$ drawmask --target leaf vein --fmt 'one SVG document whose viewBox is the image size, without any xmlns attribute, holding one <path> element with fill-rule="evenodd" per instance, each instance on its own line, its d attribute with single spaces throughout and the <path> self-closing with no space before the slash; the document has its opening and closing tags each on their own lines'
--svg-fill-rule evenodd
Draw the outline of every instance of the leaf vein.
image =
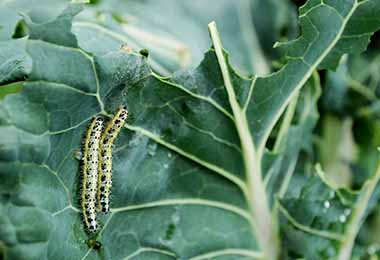
<svg viewBox="0 0 380 260">
<path fill-rule="evenodd" d="M 164 80 L 155 74 L 153 72 L 153 76 L 157 79 L 166 84 L 179 89 L 191 96 L 196 98 L 200 99 L 209 103 L 229 118 L 234 122 L 235 120 L 232 114 L 231 114 L 214 100 L 212 98 L 205 96 L 197 94 L 187 89 L 181 85 L 179 84 Z"/>
<path fill-rule="evenodd" d="M 292 217 L 288 211 L 284 208 L 280 202 L 278 202 L 278 207 L 288 221 L 296 228 L 303 231 L 303 232 L 322 237 L 329 239 L 334 240 L 342 241 L 343 237 L 340 234 L 327 231 L 323 230 L 318 230 L 304 225 L 297 222 L 297 220 Z"/>
<path fill-rule="evenodd" d="M 229 180 L 238 186 L 245 195 L 246 193 L 246 186 L 244 182 L 239 178 L 232 173 L 225 170 L 215 165 L 205 161 L 183 150 L 176 146 L 165 141 L 157 135 L 143 128 L 126 124 L 125 128 L 133 131 L 138 132 L 146 136 L 167 148 L 174 151 L 183 156 L 218 174 Z"/>
<path fill-rule="evenodd" d="M 116 208 L 112 208 L 111 210 L 113 213 L 117 213 L 147 208 L 167 206 L 180 205 L 195 205 L 212 207 L 220 209 L 236 214 L 245 219 L 246 219 L 250 224 L 252 220 L 249 212 L 243 209 L 226 203 L 211 200 L 187 198 L 183 198 L 179 199 L 171 199 L 155 201 L 142 204 L 128 206 Z"/>
<path fill-rule="evenodd" d="M 189 122 L 173 107 L 169 104 L 168 107 L 177 114 L 181 116 L 184 124 L 195 130 L 200 133 L 210 136 L 213 140 L 217 142 L 230 147 L 234 149 L 238 152 L 241 153 L 241 151 L 240 147 L 235 144 L 232 143 L 217 136 L 212 132 L 207 130 L 202 129 L 194 125 Z"/>
<path fill-rule="evenodd" d="M 170 251 L 166 250 L 149 247 L 141 247 L 133 253 L 125 257 L 124 260 L 128 260 L 131 259 L 136 256 L 142 253 L 147 252 L 151 252 L 158 253 L 164 255 L 171 256 L 177 259 L 178 259 L 174 253 Z"/>
<path fill-rule="evenodd" d="M 186 259 L 189 260 L 199 260 L 210 259 L 216 257 L 231 255 L 238 255 L 243 256 L 250 257 L 253 259 L 261 259 L 263 256 L 261 252 L 251 250 L 235 248 L 227 248 L 225 249 L 211 252 Z"/>
</svg>

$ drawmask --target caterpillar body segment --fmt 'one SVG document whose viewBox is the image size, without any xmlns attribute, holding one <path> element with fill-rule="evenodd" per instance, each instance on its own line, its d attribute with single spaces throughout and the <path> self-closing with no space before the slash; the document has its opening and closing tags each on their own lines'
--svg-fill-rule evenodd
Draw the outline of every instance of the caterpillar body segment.
<svg viewBox="0 0 380 260">
<path fill-rule="evenodd" d="M 110 208 L 110 197 L 112 185 L 112 153 L 113 145 L 114 141 L 125 124 L 128 114 L 126 107 L 120 107 L 111 121 L 107 125 L 102 135 L 100 140 L 99 167 L 99 172 L 98 183 L 97 196 L 98 210 L 104 213 L 108 213 Z"/>
<path fill-rule="evenodd" d="M 84 223 L 87 229 L 91 233 L 97 232 L 98 226 L 96 215 L 96 194 L 98 178 L 99 150 L 99 146 L 101 135 L 103 128 L 103 119 L 100 117 L 95 117 L 92 121 L 87 131 L 84 142 L 83 152 L 82 161 L 83 159 L 82 170 L 82 177 L 81 202 L 82 212 Z"/>
</svg>

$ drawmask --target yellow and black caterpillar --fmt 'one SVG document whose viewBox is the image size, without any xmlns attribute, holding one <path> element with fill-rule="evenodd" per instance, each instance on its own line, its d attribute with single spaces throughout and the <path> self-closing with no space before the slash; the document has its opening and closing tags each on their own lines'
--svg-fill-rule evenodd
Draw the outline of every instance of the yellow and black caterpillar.
<svg viewBox="0 0 380 260">
<path fill-rule="evenodd" d="M 85 137 L 84 143 L 82 161 L 83 159 L 82 172 L 82 186 L 81 203 L 83 218 L 86 227 L 88 231 L 92 233 L 97 231 L 98 227 L 96 216 L 96 196 L 98 177 L 99 151 L 99 144 L 101 135 L 103 128 L 103 119 L 99 117 L 95 117 L 92 121 L 89 127 Z"/>
<path fill-rule="evenodd" d="M 105 213 L 109 212 L 110 198 L 112 183 L 112 154 L 113 144 L 120 131 L 124 125 L 128 114 L 126 107 L 120 107 L 112 120 L 107 125 L 105 129 L 103 127 L 103 119 L 98 116 L 93 119 L 88 129 L 84 140 L 82 162 L 81 204 L 84 223 L 89 233 L 93 233 L 97 231 L 99 226 L 97 222 L 97 210 L 101 211 Z"/>
<path fill-rule="evenodd" d="M 120 107 L 114 117 L 107 125 L 101 136 L 99 150 L 99 167 L 98 184 L 97 195 L 98 209 L 105 213 L 109 213 L 110 203 L 110 198 L 112 183 L 112 150 L 114 141 L 118 135 L 118 134 L 124 125 L 126 121 L 128 114 L 126 107 L 122 106 L 124 107 Z"/>
</svg>

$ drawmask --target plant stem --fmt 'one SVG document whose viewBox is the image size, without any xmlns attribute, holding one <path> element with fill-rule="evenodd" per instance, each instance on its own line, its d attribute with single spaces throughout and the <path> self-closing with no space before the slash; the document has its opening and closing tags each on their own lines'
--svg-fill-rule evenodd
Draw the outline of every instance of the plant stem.
<svg viewBox="0 0 380 260">
<path fill-rule="evenodd" d="M 278 258 L 278 228 L 277 223 L 272 216 L 269 206 L 264 183 L 261 174 L 261 158 L 257 156 L 252 137 L 247 121 L 246 115 L 240 106 L 237 100 L 230 76 L 228 67 L 219 35 L 214 21 L 209 24 L 209 30 L 216 54 L 228 96 L 229 102 L 234 115 L 236 128 L 240 139 L 245 167 L 246 176 L 248 184 L 248 188 L 245 195 L 249 205 L 254 225 L 254 233 L 263 253 L 265 259 L 274 260 Z"/>
<path fill-rule="evenodd" d="M 347 226 L 345 234 L 345 238 L 341 244 L 339 253 L 338 260 L 347 260 L 351 259 L 351 254 L 357 233 L 359 232 L 360 228 L 363 223 L 365 219 L 366 211 L 369 201 L 373 193 L 376 186 L 380 179 L 380 162 L 378 162 L 377 168 L 374 174 L 370 179 L 366 181 L 361 190 L 361 194 L 358 200 L 355 205 L 352 215 Z"/>
<path fill-rule="evenodd" d="M 287 108 L 282 122 L 280 128 L 279 132 L 274 145 L 273 152 L 279 152 L 280 147 L 282 143 L 283 143 L 290 126 L 295 113 L 296 108 L 298 100 L 299 92 L 297 91 L 292 98 Z"/>
</svg>

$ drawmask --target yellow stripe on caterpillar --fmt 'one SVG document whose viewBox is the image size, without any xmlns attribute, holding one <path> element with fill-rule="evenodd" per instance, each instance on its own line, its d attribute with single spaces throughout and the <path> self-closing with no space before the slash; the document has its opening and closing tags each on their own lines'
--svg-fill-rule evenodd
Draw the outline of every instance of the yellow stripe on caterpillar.
<svg viewBox="0 0 380 260">
<path fill-rule="evenodd" d="M 84 142 L 83 152 L 82 161 L 83 159 L 82 168 L 82 177 L 81 204 L 84 223 L 88 231 L 92 233 L 97 231 L 98 227 L 96 216 L 96 193 L 98 178 L 99 150 L 100 139 L 103 128 L 103 119 L 100 117 L 95 117 L 92 121 L 87 131 Z"/>
<path fill-rule="evenodd" d="M 119 108 L 114 117 L 107 125 L 102 135 L 100 140 L 99 167 L 99 174 L 97 196 L 98 210 L 99 210 L 105 213 L 109 213 L 110 203 L 110 197 L 112 185 L 112 154 L 113 144 L 120 131 L 123 127 L 126 121 L 128 114 L 127 108 L 123 106 Z"/>
</svg>

